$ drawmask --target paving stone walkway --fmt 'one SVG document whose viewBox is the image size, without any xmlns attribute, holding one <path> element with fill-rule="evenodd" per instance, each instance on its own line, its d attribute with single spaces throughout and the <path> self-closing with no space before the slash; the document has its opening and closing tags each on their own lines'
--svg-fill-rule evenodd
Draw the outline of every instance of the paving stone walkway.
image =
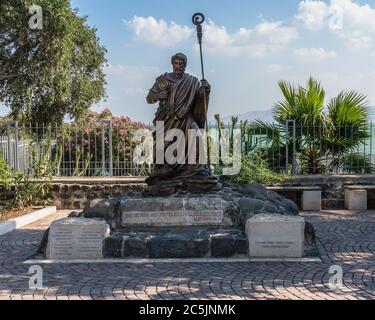
<svg viewBox="0 0 375 320">
<path fill-rule="evenodd" d="M 360 213 L 344 211 L 328 211 L 303 215 L 316 227 L 322 262 L 304 263 L 171 263 L 126 264 L 122 263 L 62 264 L 41 265 L 43 269 L 43 289 L 29 290 L 28 285 L 31 274 L 28 273 L 30 265 L 23 264 L 36 249 L 45 230 L 53 220 L 68 216 L 68 212 L 62 211 L 34 224 L 0 237 L 0 299 L 51 299 L 55 300 L 128 299 L 234 299 L 246 300 L 259 299 L 297 299 L 320 300 L 342 299 L 349 300 L 358 299 L 362 300 L 375 299 L 375 212 L 369 211 Z M 330 267 L 337 265 L 343 269 L 343 286 L 335 289 L 329 287 Z"/>
</svg>

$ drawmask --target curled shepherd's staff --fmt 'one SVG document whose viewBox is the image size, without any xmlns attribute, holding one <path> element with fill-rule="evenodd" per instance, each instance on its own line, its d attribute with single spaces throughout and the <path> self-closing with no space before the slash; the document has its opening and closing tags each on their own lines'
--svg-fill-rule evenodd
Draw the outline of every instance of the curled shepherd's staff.
<svg viewBox="0 0 375 320">
<path fill-rule="evenodd" d="M 202 45 L 203 32 L 202 25 L 205 21 L 205 16 L 201 13 L 197 13 L 193 15 L 192 19 L 193 23 L 197 28 L 197 33 L 200 50 L 201 66 L 202 74 L 202 79 L 205 79 L 204 68 L 203 58 Z"/>
<path fill-rule="evenodd" d="M 197 30 L 197 35 L 199 44 L 200 52 L 201 66 L 202 76 L 202 80 L 205 80 L 204 68 L 203 57 L 202 43 L 203 35 L 203 30 L 202 25 L 205 21 L 205 16 L 201 13 L 197 13 L 193 15 L 192 20 L 193 24 L 196 26 Z M 206 121 L 207 143 L 207 159 L 209 171 L 211 174 L 211 168 L 210 149 L 210 142 L 208 132 L 209 128 L 208 127 L 208 110 L 207 103 L 206 92 L 204 89 L 204 104 L 206 115 Z"/>
</svg>

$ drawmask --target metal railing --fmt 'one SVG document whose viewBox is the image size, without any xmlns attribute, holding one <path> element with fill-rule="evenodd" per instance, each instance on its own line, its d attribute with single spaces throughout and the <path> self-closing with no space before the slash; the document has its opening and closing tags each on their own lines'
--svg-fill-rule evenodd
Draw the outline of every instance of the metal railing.
<svg viewBox="0 0 375 320">
<path fill-rule="evenodd" d="M 76 176 L 137 176 L 149 174 L 151 169 L 144 165 L 137 165 L 132 161 L 135 144 L 133 137 L 135 130 L 126 126 L 114 126 L 111 120 L 101 120 L 95 128 L 89 128 L 72 124 L 65 124 L 60 126 L 32 125 L 19 127 L 16 123 L 0 126 L 0 154 L 14 170 L 33 175 L 35 169 L 35 165 L 41 162 L 52 162 L 52 176 Z"/>
<path fill-rule="evenodd" d="M 17 121 L 0 126 L 0 154 L 9 164 L 14 169 L 31 175 L 35 170 L 35 164 L 44 160 L 52 163 L 52 175 L 57 176 L 83 176 L 87 177 L 104 176 L 139 176 L 150 175 L 153 166 L 134 163 L 133 154 L 137 143 L 134 138 L 135 130 L 127 126 L 114 125 L 111 120 L 102 120 L 94 128 L 69 124 L 51 126 L 41 125 L 18 126 Z M 286 172 L 293 175 L 302 174 L 354 174 L 375 173 L 374 135 L 375 131 L 372 122 L 361 126 L 336 126 L 332 127 L 316 126 L 303 126 L 292 120 L 282 124 L 268 124 L 264 126 L 249 125 L 241 126 L 242 155 L 257 153 L 268 163 L 269 168 L 275 172 Z"/>
</svg>

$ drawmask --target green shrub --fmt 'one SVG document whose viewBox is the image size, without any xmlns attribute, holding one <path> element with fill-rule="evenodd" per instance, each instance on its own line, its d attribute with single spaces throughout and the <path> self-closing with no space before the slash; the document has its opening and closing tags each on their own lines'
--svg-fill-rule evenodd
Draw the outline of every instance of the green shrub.
<svg viewBox="0 0 375 320">
<path fill-rule="evenodd" d="M 31 171 L 26 175 L 16 171 L 13 176 L 13 186 L 15 193 L 13 204 L 13 207 L 25 208 L 31 206 L 47 206 L 50 202 L 49 195 L 52 185 L 53 162 L 51 160 L 49 151 L 50 147 L 50 141 L 44 139 L 39 145 L 39 153 L 37 152 L 36 147 L 32 145 L 30 146 L 31 152 Z"/>
<path fill-rule="evenodd" d="M 49 196 L 49 192 L 51 188 L 51 182 L 48 180 L 39 181 L 29 176 L 26 176 L 19 172 L 14 173 L 13 186 L 15 194 L 12 205 L 12 207 L 15 207 L 23 209 L 32 206 L 46 206 L 50 203 Z"/>
<path fill-rule="evenodd" d="M 242 185 L 251 183 L 255 183 L 270 186 L 276 185 L 277 184 L 291 179 L 290 176 L 283 173 L 276 173 L 270 170 L 266 161 L 258 154 L 251 154 L 242 156 L 241 161 L 241 170 L 239 174 L 234 176 L 222 176 L 222 180 L 233 183 Z M 222 168 L 216 166 L 215 171 L 216 173 L 222 175 Z"/>
<path fill-rule="evenodd" d="M 6 189 L 7 189 L 11 186 L 12 182 L 12 173 L 11 169 L 5 160 L 0 156 L 0 186 Z"/>
<path fill-rule="evenodd" d="M 37 157 L 33 149 L 32 156 L 32 165 L 33 177 L 31 173 L 25 175 L 20 172 L 16 172 L 12 170 L 4 159 L 0 157 L 0 185 L 4 190 L 13 192 L 13 199 L 10 201 L 8 209 L 17 208 L 24 209 L 31 206 L 39 206 L 37 205 L 45 206 L 50 203 L 49 194 L 52 184 L 51 178 L 52 166 L 50 160 L 42 154 L 41 156 Z"/>
</svg>

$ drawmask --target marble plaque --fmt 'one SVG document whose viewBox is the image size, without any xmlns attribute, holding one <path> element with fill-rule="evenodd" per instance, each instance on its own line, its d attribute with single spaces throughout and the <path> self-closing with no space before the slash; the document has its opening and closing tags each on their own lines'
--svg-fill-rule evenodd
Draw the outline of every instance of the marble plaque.
<svg viewBox="0 0 375 320">
<path fill-rule="evenodd" d="M 223 210 L 202 210 L 200 211 L 152 211 L 144 212 L 138 211 L 122 212 L 122 224 L 124 227 L 131 226 L 153 226 L 157 227 L 168 226 L 210 226 L 221 225 L 223 221 L 223 217 L 224 213 Z"/>
<path fill-rule="evenodd" d="M 54 260 L 85 259 L 99 259 L 103 258 L 103 242 L 105 238 L 109 236 L 110 232 L 108 224 L 103 221 L 90 219 L 74 218 L 68 218 L 53 222 L 50 228 L 48 245 L 47 250 L 47 259 Z"/>
<path fill-rule="evenodd" d="M 251 258 L 302 258 L 304 251 L 304 236 L 305 222 L 304 218 L 296 216 L 285 216 L 277 214 L 260 214 L 248 220 L 246 227 L 246 231 L 249 242 L 249 253 Z"/>
</svg>

